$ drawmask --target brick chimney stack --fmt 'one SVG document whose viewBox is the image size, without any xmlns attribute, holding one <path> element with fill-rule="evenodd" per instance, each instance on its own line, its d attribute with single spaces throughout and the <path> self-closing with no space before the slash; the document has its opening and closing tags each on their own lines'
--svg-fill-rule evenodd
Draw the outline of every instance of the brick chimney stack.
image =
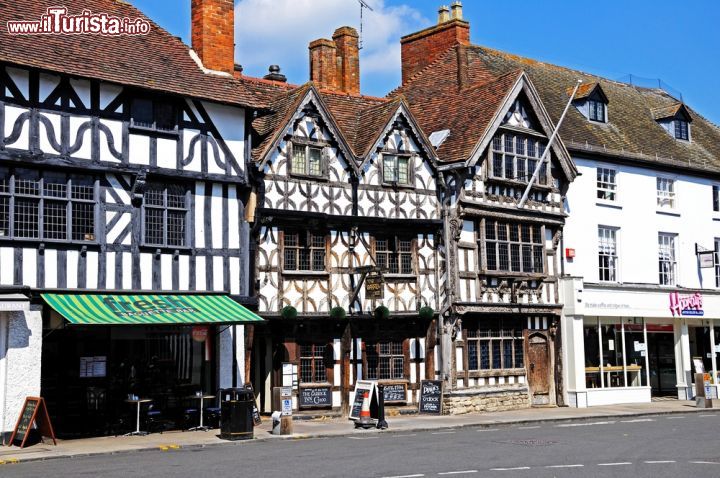
<svg viewBox="0 0 720 478">
<path fill-rule="evenodd" d="M 404 84 L 414 75 L 437 58 L 441 54 L 455 45 L 470 45 L 470 24 L 462 18 L 462 5 L 461 1 L 454 1 L 450 8 L 443 6 L 439 9 L 438 24 L 415 33 L 402 37 L 401 42 L 402 82 Z"/>
<path fill-rule="evenodd" d="M 191 20 L 192 24 L 191 33 L 192 48 L 197 53 L 205 68 L 230 74 L 234 74 L 234 0 L 191 0 Z"/>
<path fill-rule="evenodd" d="M 337 73 L 336 52 L 337 48 L 333 41 L 326 39 L 318 39 L 309 43 L 310 59 L 310 80 L 316 84 L 320 89 L 337 90 L 337 82 L 336 77 Z"/>
<path fill-rule="evenodd" d="M 341 91 L 352 94 L 360 94 L 360 80 L 359 76 L 360 72 L 359 59 L 359 36 L 357 31 L 351 27 L 345 26 L 337 29 L 334 33 L 332 38 L 336 46 L 337 80 L 337 85 Z"/>
<path fill-rule="evenodd" d="M 351 27 L 345 26 L 337 29 L 333 35 L 333 40 L 323 39 L 314 40 L 309 44 L 310 62 L 310 78 L 319 88 L 352 94 L 360 94 L 359 37 L 357 31 Z"/>
</svg>

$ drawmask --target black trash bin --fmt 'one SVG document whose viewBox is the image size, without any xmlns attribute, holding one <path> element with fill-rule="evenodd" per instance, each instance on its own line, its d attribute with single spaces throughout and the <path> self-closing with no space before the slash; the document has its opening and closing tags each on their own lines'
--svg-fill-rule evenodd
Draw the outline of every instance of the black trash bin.
<svg viewBox="0 0 720 478">
<path fill-rule="evenodd" d="M 220 438 L 230 440 L 242 440 L 254 438 L 254 425 L 252 416 L 253 404 L 253 394 L 252 390 L 241 388 L 220 389 L 220 399 L 221 403 L 220 418 Z"/>
</svg>

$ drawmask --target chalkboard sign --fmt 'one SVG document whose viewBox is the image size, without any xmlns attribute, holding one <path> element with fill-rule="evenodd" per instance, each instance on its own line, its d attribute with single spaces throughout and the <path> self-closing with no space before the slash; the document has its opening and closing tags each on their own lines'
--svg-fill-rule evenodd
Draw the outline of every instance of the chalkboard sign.
<svg viewBox="0 0 720 478">
<path fill-rule="evenodd" d="M 248 383 L 244 386 L 248 389 L 252 391 L 253 397 L 253 404 L 252 415 L 254 426 L 258 426 L 262 424 L 262 420 L 257 405 L 257 401 L 254 392 L 253 387 L 251 383 Z"/>
<path fill-rule="evenodd" d="M 301 387 L 298 395 L 299 407 L 332 407 L 332 390 L 330 386 L 319 386 L 317 387 Z"/>
<path fill-rule="evenodd" d="M 422 380 L 421 384 L 419 406 L 419 413 L 438 414 L 442 414 L 443 382 L 439 380 Z"/>
<path fill-rule="evenodd" d="M 35 423 L 41 436 L 51 437 L 55 445 L 57 444 L 45 403 L 43 397 L 26 397 L 23 407 L 10 440 L 11 445 L 19 441 L 19 445 L 22 449 L 26 444 L 29 432 Z"/>
<path fill-rule="evenodd" d="M 383 394 L 385 403 L 407 402 L 407 386 L 403 383 L 398 384 L 386 384 L 384 387 L 384 392 Z"/>
<path fill-rule="evenodd" d="M 348 419 L 355 420 L 359 419 L 365 392 L 369 392 L 369 396 L 371 403 L 375 395 L 375 381 L 365 381 L 359 380 L 356 382 L 354 398 Z"/>
</svg>

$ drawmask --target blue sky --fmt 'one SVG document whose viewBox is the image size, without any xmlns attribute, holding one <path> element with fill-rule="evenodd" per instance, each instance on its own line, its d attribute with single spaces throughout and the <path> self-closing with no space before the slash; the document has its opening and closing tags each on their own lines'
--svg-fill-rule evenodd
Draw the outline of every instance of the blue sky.
<svg viewBox="0 0 720 478">
<path fill-rule="evenodd" d="M 627 81 L 630 73 L 641 86 L 656 86 L 659 78 L 682 96 L 693 109 L 720 125 L 720 38 L 718 31 L 720 4 L 717 0 L 696 0 L 685 2 L 665 0 L 607 0 L 603 2 L 580 2 L 568 0 L 519 0 L 511 1 L 465 0 L 464 16 L 471 24 L 472 42 L 540 60 L 595 73 L 611 79 Z M 262 77 L 270 64 L 279 64 L 291 83 L 302 83 L 308 80 L 307 43 L 316 38 L 329 38 L 336 27 L 344 25 L 359 26 L 359 8 L 357 0 L 236 0 L 236 62 L 244 66 L 246 74 Z M 364 48 L 361 53 L 361 87 L 364 94 L 382 96 L 400 83 L 399 37 L 435 23 L 439 4 L 449 4 L 450 0 L 366 0 L 376 11 L 365 13 L 364 32 Z M 129 0 L 160 25 L 189 43 L 190 0 Z"/>
</svg>

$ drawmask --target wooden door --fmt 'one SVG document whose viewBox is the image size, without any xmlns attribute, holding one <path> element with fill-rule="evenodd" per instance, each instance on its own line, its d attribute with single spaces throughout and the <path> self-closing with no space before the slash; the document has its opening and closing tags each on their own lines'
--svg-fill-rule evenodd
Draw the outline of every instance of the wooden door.
<svg viewBox="0 0 720 478">
<path fill-rule="evenodd" d="M 546 405 L 550 403 L 550 368 L 549 345 L 549 338 L 546 331 L 534 331 L 526 330 L 527 363 L 528 383 L 532 400 L 532 405 Z"/>
</svg>

